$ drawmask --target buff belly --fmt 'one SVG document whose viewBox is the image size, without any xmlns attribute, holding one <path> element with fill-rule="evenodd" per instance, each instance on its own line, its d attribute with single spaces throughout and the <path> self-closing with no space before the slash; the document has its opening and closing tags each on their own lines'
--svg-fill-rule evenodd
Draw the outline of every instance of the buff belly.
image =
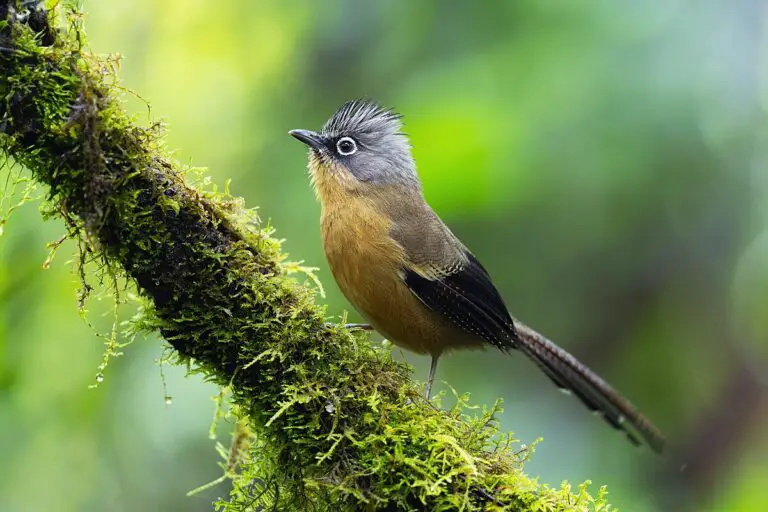
<svg viewBox="0 0 768 512">
<path fill-rule="evenodd" d="M 407 264 L 403 249 L 389 236 L 391 224 L 386 218 L 376 214 L 374 207 L 362 199 L 353 199 L 345 202 L 343 208 L 332 210 L 324 208 L 321 220 L 324 249 L 334 277 L 346 298 L 375 329 L 392 342 L 408 350 L 422 354 L 438 355 L 448 350 L 463 348 L 481 348 L 484 344 L 482 340 L 456 327 L 443 317 L 428 308 L 408 289 L 401 276 L 402 267 Z"/>
</svg>

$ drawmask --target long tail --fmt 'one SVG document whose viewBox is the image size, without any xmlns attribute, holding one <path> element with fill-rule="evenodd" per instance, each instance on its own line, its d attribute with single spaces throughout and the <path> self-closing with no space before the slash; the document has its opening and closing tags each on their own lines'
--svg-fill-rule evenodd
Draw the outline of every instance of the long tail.
<svg viewBox="0 0 768 512">
<path fill-rule="evenodd" d="M 666 441 L 662 433 L 629 402 L 620 395 L 608 384 L 569 353 L 531 328 L 515 320 L 516 331 L 521 350 L 531 358 L 558 387 L 577 396 L 590 410 L 601 415 L 614 428 L 624 431 L 631 442 L 637 445 L 641 443 L 638 434 L 656 453 L 664 452 Z"/>
</svg>

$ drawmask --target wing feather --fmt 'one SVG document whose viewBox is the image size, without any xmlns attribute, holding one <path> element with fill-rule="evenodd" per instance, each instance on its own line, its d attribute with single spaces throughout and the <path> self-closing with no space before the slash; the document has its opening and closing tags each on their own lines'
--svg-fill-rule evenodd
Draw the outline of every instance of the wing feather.
<svg viewBox="0 0 768 512">
<path fill-rule="evenodd" d="M 502 299 L 486 271 L 473 255 L 467 253 L 467 262 L 456 266 L 452 273 L 444 272 L 439 278 L 431 279 L 412 269 L 403 269 L 406 285 L 427 307 L 439 313 L 464 330 L 480 337 L 489 343 L 502 349 L 510 349 L 515 347 L 516 339 L 514 324 Z"/>
</svg>

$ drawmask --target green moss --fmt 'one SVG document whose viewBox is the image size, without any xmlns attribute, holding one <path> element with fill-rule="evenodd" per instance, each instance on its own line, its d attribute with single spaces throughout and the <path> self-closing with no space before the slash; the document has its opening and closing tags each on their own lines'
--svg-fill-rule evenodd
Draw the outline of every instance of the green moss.
<svg viewBox="0 0 768 512">
<path fill-rule="evenodd" d="M 204 192 L 187 184 L 187 171 L 164 153 L 160 126 L 141 127 L 122 110 L 113 64 L 82 51 L 81 17 L 71 9 L 63 19 L 67 27 L 54 38 L 46 23 L 13 15 L 17 3 L 0 0 L 0 19 L 9 19 L 0 28 L 0 139 L 1 151 L 32 171 L 34 179 L 46 185 L 53 210 L 113 276 L 123 276 L 135 283 L 146 304 L 140 327 L 158 330 L 178 354 L 178 360 L 222 386 L 229 386 L 234 410 L 249 427 L 255 439 L 245 450 L 230 498 L 217 504 L 219 510 L 383 510 L 608 510 L 603 491 L 594 500 L 583 486 L 575 493 L 566 485 L 556 490 L 540 485 L 521 471 L 529 450 L 513 451 L 509 436 L 499 436 L 495 419 L 500 407 L 469 415 L 465 396 L 448 412 L 425 401 L 410 378 L 410 369 L 392 359 L 388 350 L 371 344 L 365 335 L 325 324 L 324 309 L 315 303 L 315 291 L 288 277 L 297 266 L 287 264 L 269 228 L 259 226 L 256 215 L 226 193 Z"/>
</svg>

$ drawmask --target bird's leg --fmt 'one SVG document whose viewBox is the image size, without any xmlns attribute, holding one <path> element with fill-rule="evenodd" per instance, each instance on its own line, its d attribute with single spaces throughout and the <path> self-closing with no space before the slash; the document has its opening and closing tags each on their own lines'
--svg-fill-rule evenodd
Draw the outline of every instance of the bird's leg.
<svg viewBox="0 0 768 512">
<path fill-rule="evenodd" d="M 429 400 L 430 398 L 431 389 L 434 379 L 436 371 L 439 355 L 432 355 L 429 375 L 426 387 L 426 399 Z"/>
<path fill-rule="evenodd" d="M 373 330 L 373 327 L 369 324 L 352 323 L 343 324 L 345 328 L 351 330 Z"/>
</svg>

